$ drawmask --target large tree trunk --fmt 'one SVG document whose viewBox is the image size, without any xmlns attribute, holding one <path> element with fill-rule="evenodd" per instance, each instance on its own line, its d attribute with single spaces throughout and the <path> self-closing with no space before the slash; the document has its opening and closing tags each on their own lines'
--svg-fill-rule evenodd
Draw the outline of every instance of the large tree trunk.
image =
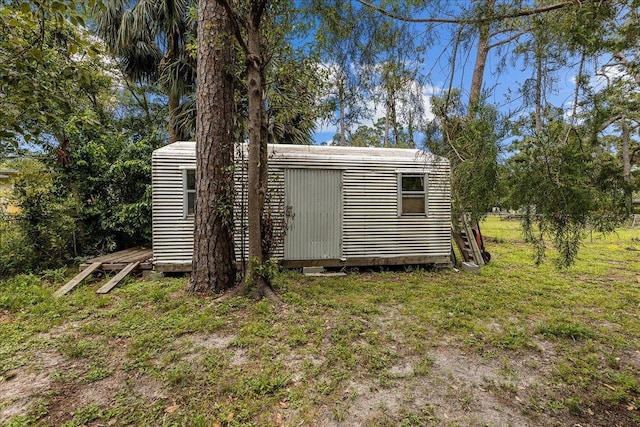
<svg viewBox="0 0 640 427">
<path fill-rule="evenodd" d="M 407 125 L 408 143 L 410 145 L 407 147 L 412 149 L 415 148 L 414 137 L 414 131 L 413 114 L 411 110 L 408 113 L 407 121 Z"/>
<path fill-rule="evenodd" d="M 381 144 L 385 147 L 389 147 L 390 135 L 390 118 L 389 105 L 387 101 L 385 111 L 385 125 L 384 129 L 383 144 Z"/>
<path fill-rule="evenodd" d="M 393 148 L 399 148 L 399 129 L 397 117 L 395 93 L 394 91 L 391 99 L 390 108 L 391 123 L 394 134 L 394 143 Z"/>
<path fill-rule="evenodd" d="M 236 268 L 233 237 L 233 212 L 234 190 L 233 163 L 234 84 L 232 74 L 233 54 L 228 37 L 231 33 L 229 16 L 215 0 L 200 0 L 198 16 L 198 64 L 196 156 L 196 186 L 193 269 L 189 286 L 189 291 L 202 292 L 209 291 L 220 292 L 235 286 Z"/>
<path fill-rule="evenodd" d="M 345 79 L 342 78 L 342 72 L 338 82 L 338 90 L 339 112 L 339 127 L 340 139 L 339 146 L 347 146 L 346 131 L 346 123 L 345 100 L 346 96 L 345 91 L 345 85 L 346 87 Z"/>
<path fill-rule="evenodd" d="M 249 124 L 248 183 L 248 208 L 249 260 L 245 274 L 245 291 L 251 292 L 257 297 L 265 296 L 269 285 L 263 271 L 266 260 L 263 250 L 263 218 L 267 181 L 266 176 L 267 160 L 267 133 L 265 116 L 263 67 L 261 38 L 259 30 L 252 21 L 249 25 L 247 37 L 248 41 L 247 46 L 248 52 L 247 67 L 248 89 Z"/>
<path fill-rule="evenodd" d="M 488 55 L 490 48 L 490 27 L 491 23 L 487 20 L 479 24 L 478 32 L 479 36 L 475 61 L 470 89 L 469 102 L 467 113 L 467 117 L 471 118 L 476 117 L 478 110 L 480 106 L 483 82 L 485 68 Z M 484 6 L 486 9 L 484 15 L 488 15 L 488 11 L 493 12 L 495 0 L 488 0 Z"/>
<path fill-rule="evenodd" d="M 622 133 L 621 137 L 622 147 L 621 151 L 623 166 L 623 177 L 625 184 L 625 205 L 628 212 L 631 213 L 633 208 L 633 196 L 631 184 L 631 170 L 630 147 L 630 127 L 625 116 L 621 121 L 621 125 Z"/>
</svg>

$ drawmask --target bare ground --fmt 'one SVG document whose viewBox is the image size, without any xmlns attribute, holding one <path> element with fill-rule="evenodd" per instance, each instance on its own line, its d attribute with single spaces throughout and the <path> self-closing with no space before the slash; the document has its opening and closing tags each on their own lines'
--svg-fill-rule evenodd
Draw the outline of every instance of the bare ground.
<svg viewBox="0 0 640 427">
<path fill-rule="evenodd" d="M 429 347 L 426 356 L 431 362 L 427 372 L 416 374 L 419 358 L 415 355 L 399 357 L 395 364 L 385 372 L 385 381 L 355 372 L 346 383 L 339 399 L 328 402 L 318 399 L 319 404 L 309 410 L 313 413 L 302 418 L 301 409 L 289 407 L 286 402 L 273 409 L 271 420 L 276 425 L 298 425 L 301 418 L 307 419 L 304 425 L 319 426 L 350 426 L 399 425 L 401 420 L 410 419 L 421 425 L 448 426 L 621 426 L 634 425 L 624 408 L 593 408 L 578 416 L 570 416 L 565 412 L 543 411 L 533 406 L 553 392 L 547 382 L 554 365 L 555 353 L 553 343 L 539 340 L 531 350 L 511 354 L 509 358 L 466 353 L 456 346 L 443 343 Z M 89 369 L 79 358 L 68 359 L 55 350 L 37 352 L 28 366 L 4 374 L 0 383 L 0 424 L 8 423 L 14 417 L 25 414 L 40 403 L 46 413 L 39 421 L 47 425 L 60 425 L 72 419 L 78 411 L 94 404 L 96 408 L 112 406 L 119 395 L 136 395 L 140 405 L 166 407 L 170 412 L 174 401 L 171 390 L 154 378 L 133 373 L 126 368 L 123 356 L 125 343 L 114 339 L 106 365 L 110 374 L 105 378 L 89 383 L 78 381 Z M 234 334 L 190 334 L 178 339 L 187 349 L 181 359 L 193 364 L 199 364 L 201 350 L 213 348 L 230 352 L 229 364 L 241 366 L 251 360 L 246 350 L 233 347 Z M 302 365 L 308 363 L 327 369 L 325 356 L 293 353 L 279 356 L 289 368 L 293 384 L 299 385 L 305 381 Z M 71 333 L 82 325 L 80 321 L 48 333 L 47 337 Z M 626 354 L 625 363 L 640 365 L 640 352 Z M 127 420 L 114 418 L 108 425 L 127 425 Z M 379 318 L 380 326 L 390 321 L 386 315 Z M 90 421 L 87 425 L 107 425 Z M 310 396 L 318 391 L 308 390 Z"/>
</svg>

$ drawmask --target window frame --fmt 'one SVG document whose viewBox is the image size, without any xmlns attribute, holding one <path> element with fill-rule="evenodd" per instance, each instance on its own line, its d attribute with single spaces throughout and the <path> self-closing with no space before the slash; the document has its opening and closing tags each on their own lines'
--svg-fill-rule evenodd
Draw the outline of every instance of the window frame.
<svg viewBox="0 0 640 427">
<path fill-rule="evenodd" d="M 195 168 L 184 168 L 182 171 L 182 178 L 183 200 L 183 217 L 185 218 L 192 217 L 195 212 Z M 194 188 L 189 190 L 188 186 L 188 176 L 190 173 L 194 173 Z M 193 212 L 189 212 L 189 195 L 193 193 L 194 201 Z"/>
<path fill-rule="evenodd" d="M 401 171 L 396 171 L 397 177 L 397 217 L 428 217 L 428 178 L 429 172 L 422 170 L 403 170 Z M 424 212 L 416 213 L 403 213 L 403 199 L 414 197 L 412 198 L 423 197 L 424 201 Z M 403 177 L 415 177 L 423 179 L 423 188 L 421 191 L 407 190 L 403 190 Z"/>
</svg>

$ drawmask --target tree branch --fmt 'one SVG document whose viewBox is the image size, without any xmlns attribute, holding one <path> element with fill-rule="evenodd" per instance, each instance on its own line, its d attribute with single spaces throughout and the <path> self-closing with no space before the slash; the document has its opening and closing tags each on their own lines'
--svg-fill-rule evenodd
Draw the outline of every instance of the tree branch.
<svg viewBox="0 0 640 427">
<path fill-rule="evenodd" d="M 632 75 L 636 84 L 640 84 L 640 73 L 633 72 L 631 64 L 630 64 L 623 52 L 618 52 L 613 55 L 614 59 L 618 61 L 618 65 L 622 65 L 623 66 L 627 69 L 628 73 Z"/>
<path fill-rule="evenodd" d="M 242 35 L 242 28 L 247 29 L 247 22 L 239 17 L 241 16 L 236 9 L 231 5 L 230 1 L 226 0 L 216 0 L 225 10 L 229 16 L 233 30 L 233 34 L 243 51 L 247 54 L 249 53 L 248 48 L 244 39 Z"/>
<path fill-rule="evenodd" d="M 610 118 L 603 122 L 600 126 L 600 130 L 602 131 L 617 121 L 623 118 L 623 114 L 618 114 Z"/>
<path fill-rule="evenodd" d="M 413 18 L 398 14 L 377 6 L 365 0 L 356 0 L 361 4 L 374 10 L 388 17 L 406 22 L 419 23 L 463 24 L 477 24 L 491 21 L 511 19 L 521 17 L 544 13 L 563 8 L 570 5 L 579 4 L 579 0 L 571 0 L 539 8 L 525 8 L 516 12 L 499 15 L 494 15 L 486 17 L 470 19 L 434 17 L 426 18 Z"/>
<path fill-rule="evenodd" d="M 581 57 L 579 65 L 578 74 L 575 87 L 573 104 L 572 109 L 571 126 L 574 126 L 576 119 L 578 105 L 579 95 L 580 88 L 584 70 L 584 66 L 586 59 L 586 55 L 584 51 L 581 52 Z"/>
<path fill-rule="evenodd" d="M 260 21 L 262 18 L 265 9 L 269 1 L 270 0 L 258 0 L 252 7 L 252 14 L 251 12 L 253 22 L 252 22 L 255 28 L 260 28 Z"/>
<path fill-rule="evenodd" d="M 498 46 L 500 46 L 508 43 L 517 39 L 525 34 L 524 32 L 518 32 L 518 33 L 511 36 L 505 39 L 497 41 L 489 45 L 488 48 L 490 50 Z"/>
</svg>

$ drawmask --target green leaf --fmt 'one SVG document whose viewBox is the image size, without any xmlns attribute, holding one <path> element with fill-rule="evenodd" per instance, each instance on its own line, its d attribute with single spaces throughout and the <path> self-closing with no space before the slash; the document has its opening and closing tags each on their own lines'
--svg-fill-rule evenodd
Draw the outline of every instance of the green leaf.
<svg viewBox="0 0 640 427">
<path fill-rule="evenodd" d="M 30 5 L 28 2 L 24 2 L 20 4 L 19 9 L 21 12 L 26 13 L 30 13 L 32 10 Z"/>
</svg>

